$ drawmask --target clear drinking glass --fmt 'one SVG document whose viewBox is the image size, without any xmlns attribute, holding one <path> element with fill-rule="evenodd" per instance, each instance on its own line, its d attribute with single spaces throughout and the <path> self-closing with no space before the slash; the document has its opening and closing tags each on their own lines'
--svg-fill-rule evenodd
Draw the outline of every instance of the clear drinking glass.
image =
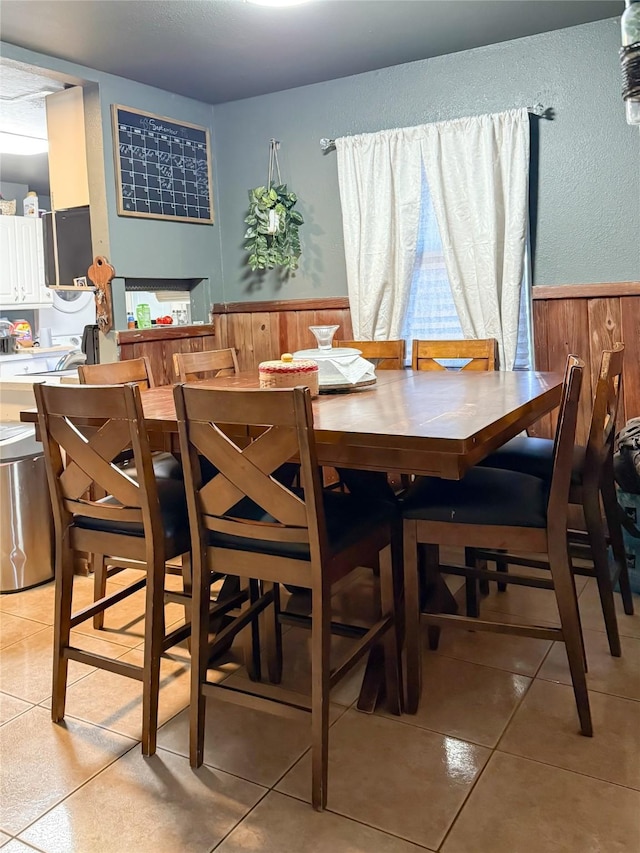
<svg viewBox="0 0 640 853">
<path fill-rule="evenodd" d="M 339 325 L 330 325 L 322 326 L 321 325 L 308 327 L 315 337 L 317 342 L 318 349 L 323 350 L 327 350 L 332 348 L 332 341 L 335 333 L 339 327 Z"/>
</svg>

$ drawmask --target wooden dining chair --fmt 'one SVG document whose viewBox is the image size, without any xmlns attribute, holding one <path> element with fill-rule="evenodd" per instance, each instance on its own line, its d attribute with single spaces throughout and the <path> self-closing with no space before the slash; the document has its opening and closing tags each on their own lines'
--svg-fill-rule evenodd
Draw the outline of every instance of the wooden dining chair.
<svg viewBox="0 0 640 853">
<path fill-rule="evenodd" d="M 473 617 L 447 614 L 425 614 L 424 618 L 429 625 L 462 627 L 476 631 L 492 631 L 564 642 L 568 659 L 582 734 L 591 736 L 592 726 L 585 672 L 585 659 L 576 592 L 567 545 L 568 500 L 579 396 L 584 363 L 572 356 L 559 417 L 559 426 L 550 484 L 524 473 L 475 466 L 459 482 L 424 477 L 404 505 L 403 512 L 407 711 L 416 713 L 421 690 L 421 650 L 418 545 L 427 546 L 428 570 L 432 575 L 440 571 L 438 546 L 466 546 L 465 567 L 445 566 L 441 570 L 474 579 L 494 579 L 497 573 L 477 566 L 475 549 L 508 547 L 515 551 L 548 555 L 552 579 L 519 575 L 502 577 L 510 582 L 554 590 L 560 616 L 561 628 L 493 622 Z"/>
<path fill-rule="evenodd" d="M 618 342 L 613 349 L 603 351 L 596 385 L 587 445 L 574 447 L 569 502 L 582 507 L 586 524 L 586 532 L 569 529 L 570 551 L 574 557 L 591 560 L 592 567 L 574 566 L 574 573 L 596 578 L 611 655 L 620 657 L 621 649 L 613 592 L 618 582 L 625 614 L 633 615 L 633 601 L 613 475 L 613 452 L 623 370 L 624 344 Z M 550 481 L 553 467 L 554 440 L 519 435 L 482 461 L 482 466 L 523 472 Z M 499 571 L 507 573 L 509 564 L 532 565 L 524 557 L 484 552 L 477 557 L 495 561 Z M 615 566 L 613 577 L 609 566 L 607 535 L 601 509 L 602 500 Z M 549 568 L 544 562 L 534 561 L 537 568 Z M 504 584 L 500 583 L 498 588 L 504 592 Z"/>
<path fill-rule="evenodd" d="M 155 387 L 155 383 L 150 362 L 148 356 L 142 356 L 137 358 L 110 363 L 104 363 L 89 365 L 79 365 L 78 372 L 80 383 L 88 385 L 120 385 L 128 383 L 135 383 L 143 390 Z"/>
<path fill-rule="evenodd" d="M 137 358 L 117 362 L 78 366 L 78 374 L 81 385 L 121 385 L 134 382 L 142 391 L 156 386 L 149 358 L 145 355 Z M 94 596 L 96 601 L 104 597 L 108 579 L 126 568 L 144 568 L 144 566 L 136 566 L 114 554 L 107 555 L 96 553 L 90 557 L 92 571 L 94 578 Z M 165 437 L 160 435 L 150 439 L 154 451 L 152 457 L 155 478 L 169 478 L 182 480 L 182 467 L 174 455 L 170 453 Z M 126 470 L 129 475 L 136 475 L 132 449 L 121 452 L 114 460 L 114 464 Z M 168 568 L 170 573 L 183 575 L 183 592 L 189 592 L 191 583 L 188 564 L 183 569 L 175 567 Z M 93 627 L 101 630 L 104 626 L 104 612 L 97 612 L 93 618 Z M 188 605 L 186 605 L 185 619 L 189 621 Z"/>
<path fill-rule="evenodd" d="M 493 371 L 497 369 L 498 358 L 497 341 L 492 338 L 488 339 L 438 340 L 414 340 L 412 347 L 412 369 L 424 371 L 435 371 L 451 369 L 441 364 L 440 360 L 470 360 L 459 370 L 480 371 Z"/>
<path fill-rule="evenodd" d="M 390 547 L 398 528 L 397 510 L 388 504 L 363 501 L 341 493 L 323 491 L 317 460 L 310 393 L 308 388 L 261 390 L 219 390 L 179 384 L 174 390 L 181 447 L 185 465 L 186 490 L 194 554 L 190 758 L 193 768 L 203 764 L 205 697 L 212 695 L 247 706 L 274 711 L 273 698 L 279 700 L 279 712 L 290 716 L 293 710 L 311 710 L 312 748 L 312 803 L 319 810 L 326 806 L 328 755 L 329 696 L 330 690 L 379 639 L 384 641 L 387 701 L 391 712 L 400 713 L 400 684 L 394 590 L 395 555 Z M 311 658 L 312 682 L 310 706 L 302 697 L 270 686 L 266 692 L 257 683 L 237 691 L 229 684 L 219 687 L 207 679 L 207 663 L 210 655 L 264 611 L 274 616 L 268 620 L 271 645 L 279 651 L 270 674 L 273 681 L 279 681 L 281 664 L 277 617 L 280 583 L 311 590 Z M 359 566 L 379 556 L 381 578 L 376 586 L 380 618 L 354 645 L 347 657 L 334 667 L 330 666 L 331 619 L 330 602 L 333 585 Z M 211 649 L 208 642 L 209 572 L 221 563 L 231 573 L 260 582 L 261 594 L 217 637 Z M 300 458 L 302 489 L 286 487 L 271 475 L 293 456 Z M 199 454 L 204 454 L 219 474 L 206 483 L 202 480 Z M 260 430 L 256 439 L 249 442 L 247 427 Z"/>
<path fill-rule="evenodd" d="M 36 384 L 34 388 L 55 526 L 55 604 L 52 718 L 56 723 L 64 718 L 68 663 L 73 660 L 142 681 L 142 752 L 152 756 L 156 748 L 161 654 L 190 635 L 189 624 L 166 634 L 164 619 L 164 577 L 166 560 L 182 555 L 183 563 L 190 560 L 190 544 L 184 483 L 173 479 L 156 480 L 140 400 L 140 389 L 134 385 L 65 387 Z M 110 658 L 75 645 L 70 631 L 98 613 L 102 613 L 139 590 L 145 588 L 143 666 Z M 73 556 L 76 551 L 103 554 L 117 554 L 140 562 L 146 568 L 143 577 L 115 593 L 106 594 L 92 604 L 73 613 Z M 132 449 L 136 473 L 135 478 L 111 463 L 125 449 Z M 89 496 L 94 484 L 107 496 L 93 501 Z"/>
<path fill-rule="evenodd" d="M 333 341 L 333 347 L 354 348 L 361 350 L 362 357 L 374 363 L 377 370 L 394 370 L 405 369 L 405 359 L 406 341 L 402 340 L 368 341 Z"/>
<path fill-rule="evenodd" d="M 174 353 L 173 358 L 175 373 L 181 383 L 192 382 L 220 375 L 228 375 L 239 372 L 236 350 L 232 348 L 225 349 L 186 353 Z"/>
</svg>

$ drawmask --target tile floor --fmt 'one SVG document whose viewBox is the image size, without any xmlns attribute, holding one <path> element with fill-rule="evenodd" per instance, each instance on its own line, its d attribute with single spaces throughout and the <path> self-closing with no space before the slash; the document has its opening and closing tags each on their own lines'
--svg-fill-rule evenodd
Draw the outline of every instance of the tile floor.
<svg viewBox="0 0 640 853">
<path fill-rule="evenodd" d="M 595 738 L 580 737 L 563 647 L 543 641 L 447 629 L 437 653 L 424 653 L 424 696 L 417 715 L 396 718 L 381 709 L 371 716 L 354 709 L 363 669 L 357 670 L 333 691 L 328 810 L 320 815 L 309 806 L 309 721 L 297 722 L 209 700 L 204 766 L 192 772 L 188 760 L 189 653 L 179 647 L 163 662 L 158 753 L 149 760 L 140 754 L 140 683 L 72 662 L 65 724 L 55 726 L 49 718 L 53 585 L 0 597 L 0 758 L 1 762 L 0 847 L 3 853 L 205 853 L 214 850 L 224 853 L 408 853 L 427 850 L 450 853 L 636 853 L 640 850 L 640 615 L 619 617 L 624 653 L 620 660 L 609 655 L 594 582 L 579 582 L 580 602 L 584 622 Z M 131 660 L 141 657 L 140 597 L 122 602 L 103 630 L 79 629 L 90 649 Z M 483 617 L 504 619 L 533 618 L 542 623 L 556 621 L 552 592 L 513 587 L 505 594 L 492 593 L 483 602 Z M 308 633 L 293 627 L 285 634 L 285 687 L 303 692 L 309 688 Z M 364 619 L 366 612 L 355 584 L 336 597 L 335 610 Z M 218 679 L 247 677 L 232 652 L 216 669 Z M 80 602 L 91 598 L 91 580 L 78 576 L 75 590 Z M 181 607 L 167 605 L 167 623 L 181 621 Z M 362 574 L 359 587 L 366 588 L 371 579 Z M 127 581 L 126 572 L 109 583 Z"/>
</svg>

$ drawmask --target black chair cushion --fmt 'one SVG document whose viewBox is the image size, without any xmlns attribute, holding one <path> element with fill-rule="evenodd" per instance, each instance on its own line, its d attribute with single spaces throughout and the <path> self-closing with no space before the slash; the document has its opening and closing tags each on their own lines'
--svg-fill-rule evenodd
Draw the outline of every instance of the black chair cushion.
<svg viewBox="0 0 640 853">
<path fill-rule="evenodd" d="M 184 483 L 174 479 L 157 479 L 157 486 L 163 529 L 165 537 L 165 558 L 169 559 L 190 550 L 190 537 Z M 137 537 L 144 537 L 143 523 L 111 521 L 78 515 L 73 518 L 75 526 L 84 529 Z M 111 496 L 107 496 L 97 503 L 117 506 L 120 503 Z"/>
<path fill-rule="evenodd" d="M 429 477 L 418 480 L 403 502 L 403 518 L 468 524 L 542 528 L 546 527 L 546 514 L 548 495 L 548 483 L 542 479 L 518 472 L 476 467 L 470 470 L 461 481 L 455 481 Z"/>
<path fill-rule="evenodd" d="M 166 452 L 152 453 L 152 460 L 154 472 L 156 479 L 166 479 L 183 480 L 184 476 L 182 466 L 179 460 L 173 454 Z M 125 452 L 122 456 L 113 462 L 121 469 L 126 471 L 126 473 L 136 479 L 137 473 L 133 460 L 132 453 Z"/>
<path fill-rule="evenodd" d="M 324 491 L 323 496 L 328 538 L 332 548 L 336 552 L 352 545 L 368 533 L 376 526 L 388 523 L 398 516 L 396 507 L 386 502 L 369 501 L 338 492 Z M 209 531 L 208 542 L 213 546 L 306 560 L 310 558 L 309 546 L 303 543 L 285 543 L 251 539 L 232 535 Z M 228 516 L 247 520 L 272 523 L 276 520 L 250 499 L 246 498 L 241 501 L 229 512 Z M 294 489 L 297 493 L 301 494 L 300 490 Z"/>
<path fill-rule="evenodd" d="M 553 447 L 554 443 L 552 439 L 523 436 L 516 436 L 485 459 L 479 464 L 484 467 L 520 472 L 549 481 L 551 480 L 553 463 Z M 585 448 L 581 446 L 574 446 L 571 483 L 575 485 L 581 485 L 585 453 Z"/>
</svg>

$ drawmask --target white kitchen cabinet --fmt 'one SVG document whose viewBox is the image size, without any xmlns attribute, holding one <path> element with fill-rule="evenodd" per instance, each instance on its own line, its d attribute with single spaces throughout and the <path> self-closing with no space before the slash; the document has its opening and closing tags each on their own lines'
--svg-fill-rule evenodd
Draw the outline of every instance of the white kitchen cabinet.
<svg viewBox="0 0 640 853">
<path fill-rule="evenodd" d="M 43 236 L 42 221 L 38 218 L 11 216 L 0 216 L 0 308 L 36 308 L 53 304 L 53 293 L 45 286 Z"/>
</svg>

